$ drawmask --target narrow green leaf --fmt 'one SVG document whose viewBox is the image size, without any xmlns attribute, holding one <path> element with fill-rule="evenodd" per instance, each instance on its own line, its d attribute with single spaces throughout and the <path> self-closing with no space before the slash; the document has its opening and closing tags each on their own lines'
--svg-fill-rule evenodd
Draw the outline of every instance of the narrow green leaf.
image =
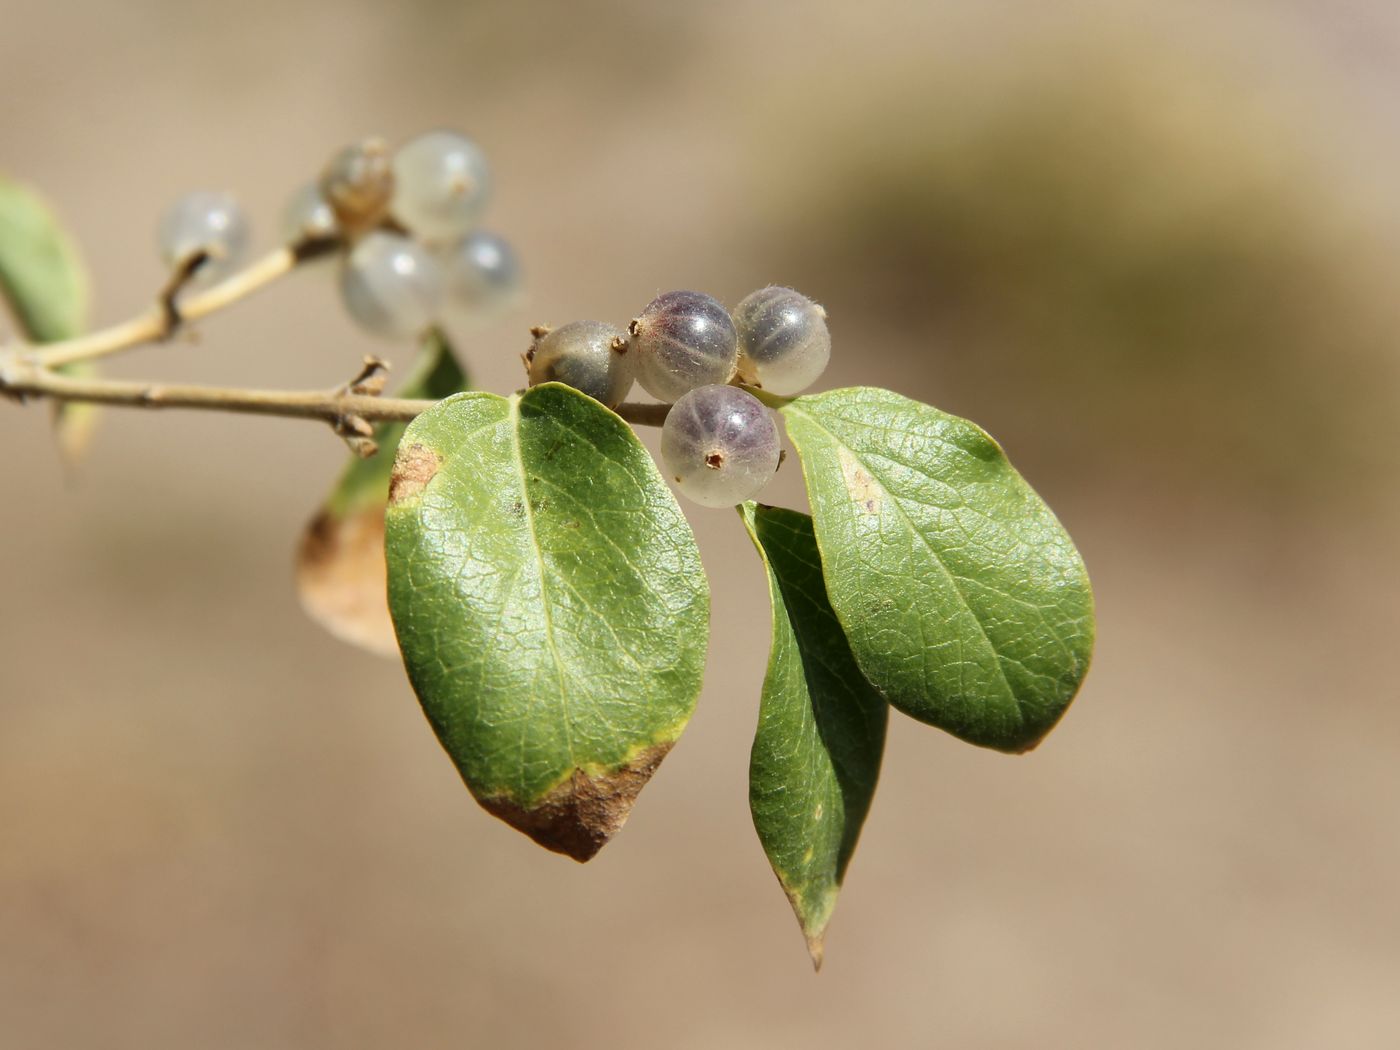
<svg viewBox="0 0 1400 1050">
<path fill-rule="evenodd" d="M 619 830 L 639 792 L 688 722 L 700 688 L 708 634 L 708 589 L 691 531 L 645 448 L 619 416 L 571 388 L 549 383 L 508 399 L 478 392 L 454 396 L 412 422 L 401 442 L 390 488 L 386 535 L 390 607 L 408 673 L 430 722 L 475 797 L 486 809 L 550 849 L 587 861 Z"/>
<path fill-rule="evenodd" d="M 398 656 L 398 647 L 387 605 L 384 552 L 384 513 L 395 454 L 406 424 L 388 423 L 377 426 L 374 436 L 380 451 L 366 460 L 352 456 L 325 504 L 304 530 L 297 553 L 296 574 L 298 592 L 305 611 L 332 634 L 346 642 L 385 656 Z M 396 396 L 441 399 L 468 388 L 468 378 L 444 335 L 434 330 L 425 338 L 415 362 Z"/>
<path fill-rule="evenodd" d="M 30 189 L 0 175 L 0 289 L 29 340 L 36 342 L 52 342 L 77 336 L 85 326 L 88 298 L 86 275 L 77 250 L 44 201 Z"/>
<path fill-rule="evenodd" d="M 80 335 L 85 330 L 89 299 L 86 271 L 76 247 L 40 196 L 25 186 L 0 176 L 0 296 L 10 308 L 26 339 L 36 343 L 60 341 Z M 66 460 L 74 462 L 84 451 L 97 415 L 96 406 L 66 402 L 55 409 L 55 424 L 60 447 Z M 91 375 L 95 370 L 90 363 L 80 362 L 61 369 L 69 375 Z"/>
<path fill-rule="evenodd" d="M 750 764 L 750 808 L 760 841 L 801 925 L 815 966 L 821 968 L 825 932 L 876 786 L 885 738 L 889 706 L 858 669 L 843 630 L 829 604 L 810 516 L 793 511 L 750 504 L 738 508 L 767 569 L 772 607 L 773 641 Z"/>
<path fill-rule="evenodd" d="M 1015 753 L 1033 748 L 1063 715 L 1088 670 L 1094 639 L 1093 601 L 1087 574 L 1078 552 L 1055 516 L 1009 463 L 999 445 L 975 424 L 882 389 L 851 388 L 797 398 L 782 409 L 791 439 L 801 455 L 830 597 L 863 672 L 897 709 L 975 744 Z"/>
</svg>

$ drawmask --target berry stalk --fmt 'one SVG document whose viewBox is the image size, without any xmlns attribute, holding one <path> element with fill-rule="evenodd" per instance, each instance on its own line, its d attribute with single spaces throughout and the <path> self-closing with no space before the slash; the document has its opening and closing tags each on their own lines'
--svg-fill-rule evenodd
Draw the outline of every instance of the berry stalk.
<svg viewBox="0 0 1400 1050">
<path fill-rule="evenodd" d="M 168 338 L 181 323 L 199 320 L 257 292 L 290 273 L 304 259 L 318 253 L 320 247 L 315 241 L 276 249 L 248 267 L 204 291 L 185 297 L 176 307 L 175 298 L 196 268 L 185 267 L 180 269 L 152 307 L 140 315 L 125 322 L 69 340 L 24 348 L 18 352 L 25 362 L 44 369 L 95 359 Z"/>
</svg>

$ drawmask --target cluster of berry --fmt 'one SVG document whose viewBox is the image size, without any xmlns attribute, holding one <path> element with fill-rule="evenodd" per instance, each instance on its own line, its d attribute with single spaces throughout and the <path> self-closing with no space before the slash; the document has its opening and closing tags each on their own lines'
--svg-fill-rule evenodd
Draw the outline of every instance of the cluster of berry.
<svg viewBox="0 0 1400 1050">
<path fill-rule="evenodd" d="M 681 493 L 702 506 L 729 507 L 756 495 L 777 470 L 780 452 L 779 432 L 770 413 L 755 396 L 731 384 L 737 380 L 783 396 L 799 394 L 822 375 L 830 357 L 830 339 L 823 308 L 789 288 L 769 287 L 747 296 L 731 315 L 718 300 L 697 291 L 672 291 L 655 298 L 630 324 L 626 333 L 603 322 L 580 321 L 555 329 L 535 329 L 536 340 L 526 356 L 531 383 L 562 381 L 613 408 L 623 401 L 635 381 L 661 401 L 674 403 L 662 428 L 662 460 Z"/>
<path fill-rule="evenodd" d="M 331 160 L 320 179 L 300 187 L 286 205 L 282 233 L 292 245 L 320 242 L 344 248 L 339 268 L 339 290 L 349 315 L 368 332 L 388 338 L 410 338 L 440 320 L 463 323 L 494 312 L 513 300 L 519 289 L 519 266 L 512 249 L 501 237 L 477 227 L 490 193 L 490 176 L 483 152 L 473 140 L 452 131 L 434 131 L 413 140 L 392 154 L 381 140 L 369 140 L 346 147 Z M 160 223 L 159 244 L 166 263 L 174 268 L 200 252 L 206 257 L 192 276 L 193 283 L 209 284 L 227 275 L 242 261 L 249 243 L 249 224 L 239 204 L 228 194 L 196 191 L 179 199 Z"/>
<path fill-rule="evenodd" d="M 763 404 L 735 382 L 787 397 L 803 391 L 823 373 L 831 353 L 823 308 L 790 288 L 769 287 L 750 294 L 731 315 L 715 298 L 693 291 L 672 291 L 655 298 L 625 330 L 600 322 L 580 321 L 552 330 L 537 328 L 527 359 L 531 384 L 561 381 L 614 408 L 623 401 L 635 381 L 662 402 L 673 403 L 662 432 L 662 460 L 682 493 L 702 506 L 727 507 L 755 496 L 777 469 L 781 449 L 776 424 Z M 456 132 L 435 130 L 392 152 L 378 139 L 347 146 L 331 159 L 320 179 L 300 187 L 286 205 L 283 234 L 292 246 L 318 246 L 339 257 L 339 289 L 348 314 L 365 330 L 390 339 L 413 338 L 435 322 L 464 323 L 495 312 L 517 296 L 520 268 L 507 242 L 477 226 L 490 193 L 490 172 L 478 144 Z M 201 255 L 190 283 L 210 284 L 226 276 L 244 259 L 250 238 L 248 222 L 239 204 L 228 194 L 195 191 L 180 198 L 161 220 L 158 242 L 166 262 L 174 269 Z"/>
</svg>

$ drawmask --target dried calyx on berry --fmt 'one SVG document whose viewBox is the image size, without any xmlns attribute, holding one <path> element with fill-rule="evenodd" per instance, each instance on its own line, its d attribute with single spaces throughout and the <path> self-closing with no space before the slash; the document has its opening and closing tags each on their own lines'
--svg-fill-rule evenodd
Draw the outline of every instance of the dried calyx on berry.
<svg viewBox="0 0 1400 1050">
<path fill-rule="evenodd" d="M 337 223 L 347 236 L 353 237 L 382 224 L 387 217 L 394 190 L 394 176 L 389 148 L 384 139 L 368 138 L 342 148 L 328 163 L 320 179 L 320 192 L 334 213 Z"/>
<path fill-rule="evenodd" d="M 614 326 L 599 321 L 576 321 L 556 329 L 533 328 L 534 342 L 525 356 L 531 385 L 554 381 L 563 383 L 587 394 L 610 408 L 615 407 L 625 399 L 634 382 L 634 355 L 628 352 L 621 331 Z"/>
</svg>

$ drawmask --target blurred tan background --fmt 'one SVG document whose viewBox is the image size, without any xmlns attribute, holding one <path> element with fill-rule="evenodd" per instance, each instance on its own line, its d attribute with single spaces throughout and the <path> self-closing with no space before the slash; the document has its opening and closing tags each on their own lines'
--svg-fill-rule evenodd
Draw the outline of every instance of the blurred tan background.
<svg viewBox="0 0 1400 1050">
<path fill-rule="evenodd" d="M 0 1045 L 8 1047 L 1088 1047 L 1375 1048 L 1400 1046 L 1400 707 L 1394 663 L 1400 568 L 1400 8 L 1385 0 L 1176 0 L 677 4 L 249 2 L 231 7 L 148 0 L 30 4 L 0 0 L 0 167 L 48 192 L 88 252 L 100 324 L 135 313 L 161 281 L 152 234 L 160 209 L 186 188 L 237 191 L 270 245 L 284 196 L 348 139 L 453 125 L 480 138 L 499 179 L 489 224 L 515 242 L 529 271 L 529 308 L 462 343 L 483 388 L 514 389 L 528 323 L 591 317 L 623 322 L 659 290 L 696 286 L 732 303 L 764 282 L 791 283 L 827 304 L 837 349 L 828 384 L 883 384 L 976 419 L 999 437 L 1083 546 L 1102 615 L 1096 665 L 1076 706 L 1041 751 L 1020 760 L 977 751 L 895 715 L 882 784 L 816 976 L 748 821 L 745 777 L 769 616 L 756 559 L 731 514 L 693 514 L 715 590 L 710 676 L 695 720 L 617 840 L 586 868 L 544 853 L 476 808 L 436 743 L 397 665 L 342 647 L 301 616 L 290 580 L 294 540 L 345 456 L 322 427 L 210 415 L 109 412 L 81 475 L 64 477 L 41 409 L 0 405 L 0 543 Z M 350 328 L 325 281 L 307 274 L 203 326 L 201 342 L 153 349 L 111 366 L 123 375 L 296 387 L 339 382 L 374 345 Z M 802 499 L 788 470 L 774 501 Z"/>
</svg>

